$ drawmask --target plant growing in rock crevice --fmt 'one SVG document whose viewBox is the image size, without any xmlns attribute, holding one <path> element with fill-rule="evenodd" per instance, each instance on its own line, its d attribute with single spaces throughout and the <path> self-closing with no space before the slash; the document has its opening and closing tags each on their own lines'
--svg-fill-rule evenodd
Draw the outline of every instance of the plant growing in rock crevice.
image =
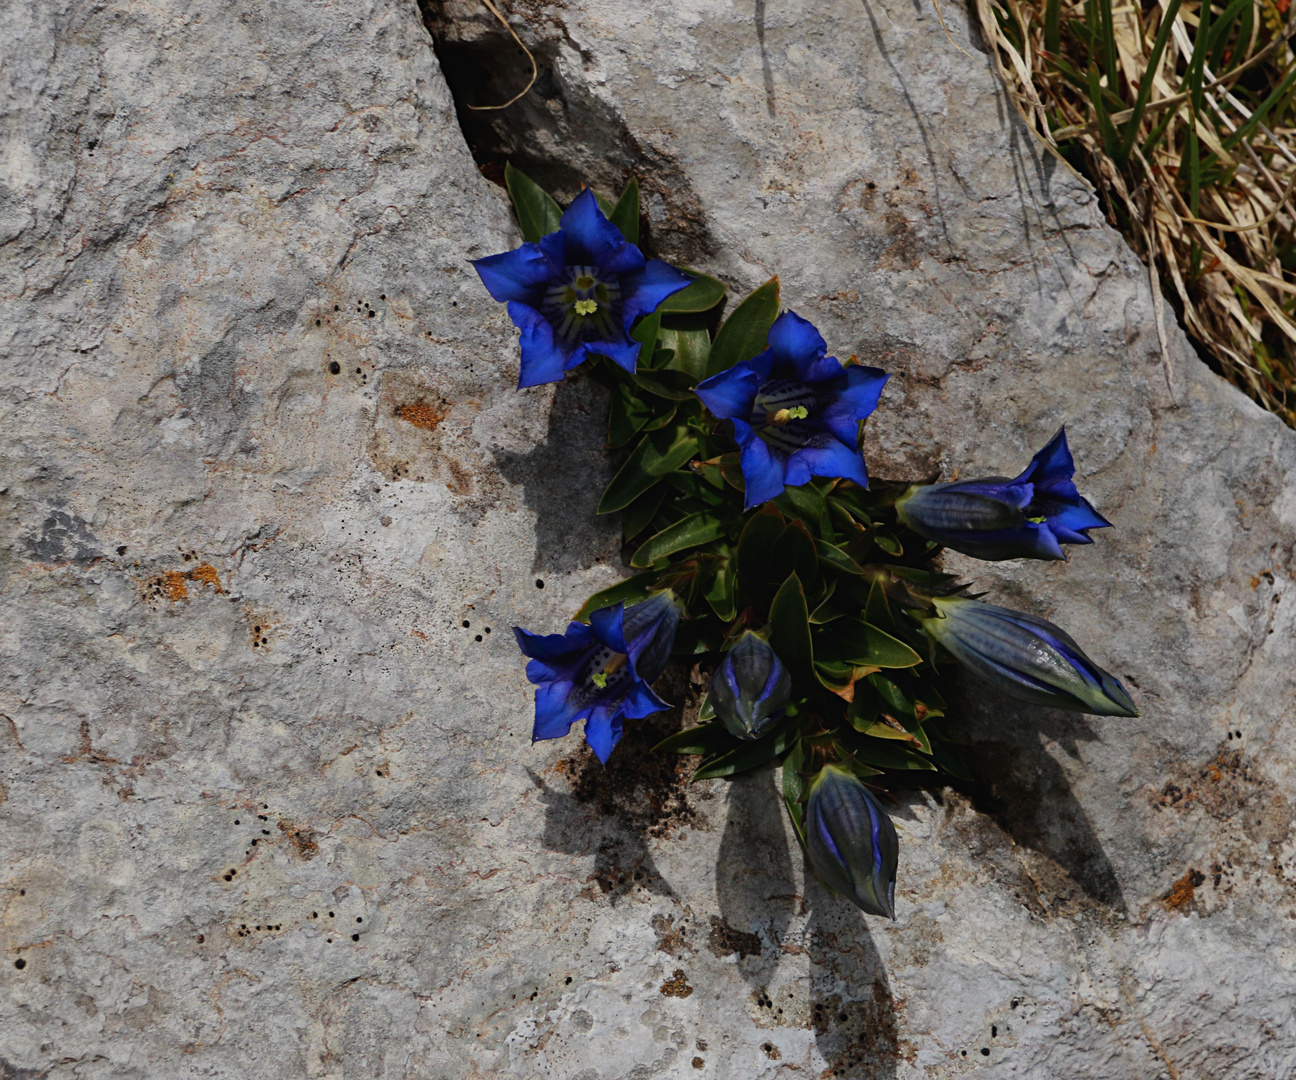
<svg viewBox="0 0 1296 1080">
<path fill-rule="evenodd" d="M 608 445 L 626 455 L 600 500 L 599 513 L 621 513 L 632 577 L 589 598 L 563 635 L 515 631 L 537 694 L 533 739 L 562 738 L 578 720 L 600 761 L 612 756 L 626 724 L 668 706 L 651 688 L 671 654 L 715 670 L 696 725 L 663 739 L 656 751 L 698 755 L 695 778 L 728 778 L 769 763 L 781 762 L 784 803 L 813 868 L 828 886 L 868 912 L 893 917 L 899 839 L 879 800 L 866 786 L 893 771 L 936 770 L 967 776 L 947 736 L 939 668 L 951 657 L 1010 696 L 1048 706 L 1106 715 L 1138 715 L 1130 695 L 1062 630 L 1043 619 L 983 603 L 931 563 L 941 544 L 980 558 L 1065 558 L 1060 544 L 1088 544 L 1088 531 L 1110 524 L 1077 492 L 1065 432 L 1059 432 L 1019 475 L 928 486 L 871 482 L 860 447 L 864 422 L 879 404 L 887 373 L 831 356 L 813 325 L 781 307 L 777 278 L 750 293 L 721 323 L 714 317 L 726 288 L 715 279 L 644 258 L 638 247 L 638 184 L 632 180 L 615 205 L 586 188 L 565 212 L 540 188 L 510 166 L 505 176 L 525 241 L 521 248 L 475 262 L 484 283 L 521 330 L 521 384 L 556 381 L 580 365 L 609 389 Z"/>
</svg>

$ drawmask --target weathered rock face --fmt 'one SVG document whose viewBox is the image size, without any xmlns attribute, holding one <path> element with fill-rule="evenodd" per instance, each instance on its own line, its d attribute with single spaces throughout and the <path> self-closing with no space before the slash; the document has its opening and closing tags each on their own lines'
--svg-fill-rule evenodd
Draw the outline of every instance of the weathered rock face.
<svg viewBox="0 0 1296 1080">
<path fill-rule="evenodd" d="M 516 393 L 516 336 L 465 262 L 517 242 L 504 196 L 476 170 L 420 13 L 411 2 L 93 5 L 59 0 L 4 9 L 3 295 L 3 672 L 0 676 L 0 1075 L 43 1077 L 448 1077 L 847 1076 L 1279 1077 L 1296 1070 L 1292 921 L 1296 913 L 1296 843 L 1291 834 L 1296 701 L 1296 436 L 1204 370 L 1167 314 L 1168 386 L 1146 277 L 1078 179 L 1039 153 L 1016 126 L 960 11 L 944 7 L 955 47 L 923 4 L 571 4 L 513 14 L 543 64 L 537 91 L 503 114 L 460 115 L 481 158 L 506 154 L 564 186 L 642 169 L 655 243 L 744 290 L 779 272 L 785 303 L 818 322 L 832 347 L 894 372 L 866 448 L 877 475 L 1015 470 L 1065 421 L 1089 496 L 1119 525 L 1063 566 L 949 562 L 1001 600 L 1054 617 L 1132 688 L 1142 719 L 1079 719 L 1009 704 L 971 686 L 960 711 L 979 785 L 894 793 L 903 856 L 895 925 L 867 919 L 807 878 L 767 775 L 687 788 L 677 765 L 646 753 L 676 714 L 633 730 L 605 773 L 571 740 L 529 747 L 530 695 L 508 627 L 558 629 L 588 592 L 620 576 L 616 526 L 593 515 L 607 471 L 600 400 L 585 382 Z M 450 5 L 432 20 L 462 103 L 506 100 L 526 76 L 488 12 Z"/>
</svg>

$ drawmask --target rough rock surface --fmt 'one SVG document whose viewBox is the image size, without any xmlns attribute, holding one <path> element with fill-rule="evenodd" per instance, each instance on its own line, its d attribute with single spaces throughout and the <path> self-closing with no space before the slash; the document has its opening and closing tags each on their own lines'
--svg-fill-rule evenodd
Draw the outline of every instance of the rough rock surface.
<svg viewBox="0 0 1296 1080">
<path fill-rule="evenodd" d="M 1296 843 L 1288 794 L 1296 771 L 1296 436 L 1207 372 L 1167 313 L 1168 387 L 1145 272 L 1105 222 L 1088 189 L 1019 131 L 961 11 L 944 5 L 951 43 L 924 2 L 599 2 L 514 8 L 513 21 L 542 61 L 537 90 L 504 114 L 460 114 L 480 159 L 508 152 L 556 184 L 642 172 L 658 247 L 746 289 L 778 271 L 787 304 L 819 322 L 832 346 L 896 373 L 868 437 L 875 474 L 1014 470 L 1065 421 L 1090 495 L 1118 526 L 1063 566 L 953 564 L 1003 599 L 1056 618 L 1137 694 L 1140 720 L 1080 719 L 1010 705 L 972 687 L 961 709 L 979 784 L 895 792 L 903 855 L 895 925 L 867 919 L 808 880 L 774 798 L 772 775 L 686 788 L 675 764 L 647 758 L 653 724 L 630 735 L 604 774 L 575 741 L 528 746 L 530 696 L 508 627 L 558 628 L 587 593 L 620 575 L 615 525 L 592 513 L 606 470 L 599 399 L 584 381 L 517 394 L 514 334 L 465 262 L 516 242 L 505 198 L 476 168 L 420 11 L 408 0 L 49 2 L 5 4 L 0 217 L 3 369 L 0 750 L 0 1077 L 232 1077 L 882 1077 L 1276 1078 L 1296 1071 Z M 490 14 L 459 1 L 428 16 L 462 103 L 505 100 L 526 70 Z"/>
</svg>

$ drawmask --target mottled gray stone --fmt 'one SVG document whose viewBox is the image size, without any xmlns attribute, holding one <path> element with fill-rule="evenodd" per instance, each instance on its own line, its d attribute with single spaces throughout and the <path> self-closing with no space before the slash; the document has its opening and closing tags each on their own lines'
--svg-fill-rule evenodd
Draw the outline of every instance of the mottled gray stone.
<svg viewBox="0 0 1296 1080">
<path fill-rule="evenodd" d="M 609 465 L 601 447 L 602 400 L 585 381 L 515 393 L 516 337 L 465 262 L 516 242 L 505 198 L 475 168 L 418 9 L 400 0 L 239 5 L 203 0 L 101 5 L 55 0 L 5 6 L 0 214 L 4 424 L 0 823 L 0 1075 L 82 1078 L 795 1076 L 1278 1077 L 1296 1070 L 1296 843 L 1291 834 L 1295 662 L 1296 436 L 1206 372 L 1167 313 L 1174 389 L 1167 386 L 1145 272 L 1103 220 L 1089 189 L 1020 132 L 960 9 L 944 7 L 955 47 L 923 4 L 568 4 L 513 13 L 544 67 L 536 92 L 502 116 L 466 120 L 479 154 L 506 150 L 560 186 L 642 170 L 657 245 L 744 290 L 779 272 L 785 303 L 818 322 L 832 346 L 894 372 L 866 446 L 876 475 L 1015 470 L 1065 421 L 1088 493 L 1118 525 L 1064 565 L 950 563 L 1004 600 L 1056 618 L 1132 688 L 1141 719 L 1076 718 L 1012 705 L 974 687 L 954 706 L 981 784 L 894 793 L 903 851 L 896 924 L 866 918 L 809 881 L 775 800 L 774 775 L 685 787 L 674 764 L 648 758 L 653 731 L 633 731 L 605 775 L 572 741 L 528 745 L 530 696 L 508 627 L 558 629 L 586 594 L 621 575 L 615 526 L 592 513 Z M 455 2 L 436 23 L 461 99 L 503 101 L 526 75 L 487 12 Z"/>
</svg>

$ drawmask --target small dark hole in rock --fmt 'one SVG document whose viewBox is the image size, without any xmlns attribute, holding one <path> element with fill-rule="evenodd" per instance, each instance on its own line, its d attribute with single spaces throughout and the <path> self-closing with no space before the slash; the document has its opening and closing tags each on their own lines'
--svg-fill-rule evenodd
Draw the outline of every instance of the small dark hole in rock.
<svg viewBox="0 0 1296 1080">
<path fill-rule="evenodd" d="M 987 1047 L 983 1047 L 980 1052 L 984 1056 L 990 1056 L 990 1049 Z"/>
<path fill-rule="evenodd" d="M 463 620 L 461 624 L 463 628 L 469 628 L 471 623 L 467 620 Z"/>
<path fill-rule="evenodd" d="M 545 587 L 542 579 L 536 579 L 535 583 L 536 589 L 542 589 Z"/>
<path fill-rule="evenodd" d="M 355 942 L 358 942 L 360 938 L 359 934 L 353 934 L 351 939 Z"/>
<path fill-rule="evenodd" d="M 318 326 L 322 325 L 322 324 L 321 320 L 317 319 L 314 323 Z"/>
<path fill-rule="evenodd" d="M 361 917 L 357 917 L 356 920 L 357 923 L 361 923 L 363 922 L 363 918 Z"/>
<path fill-rule="evenodd" d="M 200 944 L 205 942 L 205 935 L 199 934 L 196 941 Z"/>
<path fill-rule="evenodd" d="M 14 961 L 14 965 L 16 969 L 21 970 L 25 968 L 26 964 L 26 960 L 23 958 L 19 958 Z"/>
<path fill-rule="evenodd" d="M 997 1026 L 992 1024 L 991 1033 L 991 1037 L 996 1039 L 997 1035 Z"/>
<path fill-rule="evenodd" d="M 476 635 L 475 636 L 475 641 L 479 642 L 483 641 L 483 636 L 480 634 Z"/>
<path fill-rule="evenodd" d="M 362 373 L 362 369 L 358 367 L 355 372 L 356 374 L 360 374 Z"/>
<path fill-rule="evenodd" d="M 330 373 L 336 375 L 340 373 L 340 364 L 336 361 L 330 362 L 329 369 Z"/>
<path fill-rule="evenodd" d="M 127 551 L 127 546 L 123 545 L 117 547 L 117 554 L 120 556 L 124 556 Z"/>
</svg>

